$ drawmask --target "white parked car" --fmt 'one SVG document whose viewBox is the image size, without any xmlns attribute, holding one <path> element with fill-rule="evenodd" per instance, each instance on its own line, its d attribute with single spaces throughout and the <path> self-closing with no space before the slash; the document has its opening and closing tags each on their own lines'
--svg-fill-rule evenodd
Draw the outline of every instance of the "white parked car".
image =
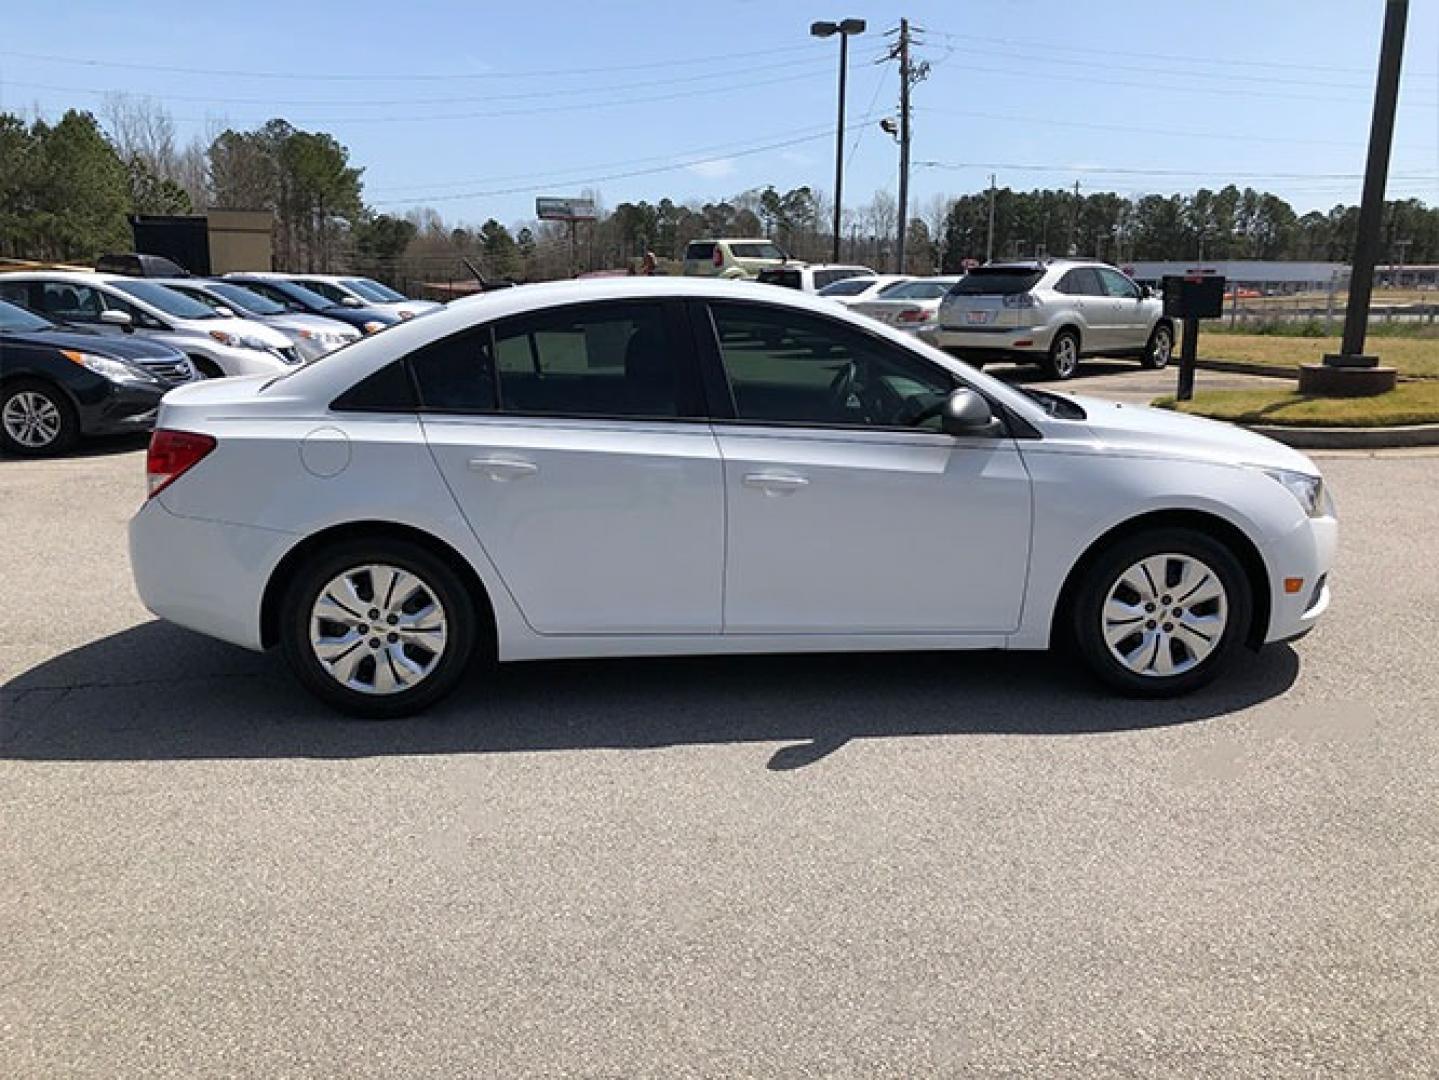
<svg viewBox="0 0 1439 1080">
<path fill-rule="evenodd" d="M 307 361 L 314 360 L 362 337 L 360 330 L 337 320 L 304 312 L 293 311 L 278 302 L 236 282 L 198 278 L 155 279 L 221 312 L 228 311 L 236 316 L 261 322 L 278 330 L 289 338 L 301 359 Z"/>
<path fill-rule="evenodd" d="M 1051 379 L 1068 379 L 1076 374 L 1083 356 L 1136 357 L 1148 368 L 1164 368 L 1171 356 L 1175 339 L 1173 323 L 1163 315 L 1161 300 L 1116 268 L 1093 260 L 1054 259 L 1038 261 L 987 264 L 970 271 L 941 301 L 937 326 L 923 333 L 926 340 L 973 364 L 999 360 L 1039 364 Z"/>
<path fill-rule="evenodd" d="M 838 280 L 818 290 L 818 295 L 848 306 L 886 294 L 893 288 L 912 279 L 909 275 L 876 274 L 871 276 L 862 275 Z"/>
<path fill-rule="evenodd" d="M 909 279 L 884 290 L 880 295 L 859 299 L 850 305 L 852 310 L 911 333 L 934 329 L 937 323 L 940 304 L 949 291 L 960 280 L 960 276 L 937 276 Z"/>
<path fill-rule="evenodd" d="M 186 354 L 200 373 L 209 378 L 234 375 L 259 374 L 274 376 L 302 362 L 290 339 L 280 331 L 248 319 L 221 316 L 210 306 L 149 279 L 80 271 L 29 271 L 0 274 L 0 298 L 25 306 L 58 321 L 88 326 L 103 334 L 133 334 L 166 344 Z"/>
<path fill-rule="evenodd" d="M 151 496 L 131 523 L 130 555 L 141 598 L 156 615 L 250 649 L 280 648 L 303 685 L 342 710 L 378 717 L 411 713 L 451 691 L 475 654 L 502 660 L 783 651 L 1076 648 L 1099 677 L 1123 692 L 1155 696 L 1191 690 L 1215 675 L 1238 647 L 1299 637 L 1326 611 L 1338 524 L 1318 471 L 1304 454 L 1235 427 L 1158 410 L 1017 389 L 986 376 L 903 333 L 799 292 L 728 281 L 617 278 L 527 286 L 449 305 L 277 379 L 254 378 L 184 386 L 166 395 L 147 462 Z"/>
<path fill-rule="evenodd" d="M 854 265 L 790 263 L 783 266 L 760 270 L 755 280 L 761 283 L 780 286 L 807 293 L 818 293 L 840 281 L 860 277 L 876 277 L 875 271 L 867 267 Z"/>
<path fill-rule="evenodd" d="M 332 275 L 308 273 L 278 275 L 314 291 L 336 303 L 357 307 L 367 307 L 390 311 L 405 319 L 432 312 L 444 306 L 436 302 L 408 298 L 399 292 L 371 279 L 347 275 Z"/>
</svg>

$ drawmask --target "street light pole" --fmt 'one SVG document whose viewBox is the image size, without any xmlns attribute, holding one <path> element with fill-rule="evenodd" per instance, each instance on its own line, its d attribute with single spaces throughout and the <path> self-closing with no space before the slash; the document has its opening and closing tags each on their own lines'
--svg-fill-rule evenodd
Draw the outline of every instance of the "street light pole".
<svg viewBox="0 0 1439 1080">
<path fill-rule="evenodd" d="M 838 263 L 840 258 L 843 170 L 843 145 L 845 133 L 845 116 L 848 36 L 863 33 L 866 27 L 865 19 L 845 19 L 838 22 L 820 21 L 812 23 L 810 30 L 812 36 L 825 38 L 838 34 L 840 38 L 840 51 L 838 85 L 838 116 L 836 136 L 836 159 L 834 201 L 832 261 Z"/>
</svg>

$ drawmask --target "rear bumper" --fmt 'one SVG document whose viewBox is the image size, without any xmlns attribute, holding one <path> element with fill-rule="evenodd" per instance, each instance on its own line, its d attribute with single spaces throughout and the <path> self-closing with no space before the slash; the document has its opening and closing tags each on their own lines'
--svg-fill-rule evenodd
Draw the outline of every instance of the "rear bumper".
<svg viewBox="0 0 1439 1080">
<path fill-rule="evenodd" d="M 1048 352 L 1053 332 L 1049 326 L 1006 327 L 954 329 L 940 325 L 919 331 L 919 337 L 927 343 L 964 358 L 985 359 L 1032 356 Z"/>
<path fill-rule="evenodd" d="M 291 534 L 242 524 L 217 522 L 174 515 L 162 505 L 164 494 L 145 503 L 129 523 L 129 543 L 132 571 L 139 596 L 147 609 L 159 617 L 204 634 L 256 651 L 261 650 L 261 609 L 265 588 L 275 567 L 297 539 Z"/>
</svg>

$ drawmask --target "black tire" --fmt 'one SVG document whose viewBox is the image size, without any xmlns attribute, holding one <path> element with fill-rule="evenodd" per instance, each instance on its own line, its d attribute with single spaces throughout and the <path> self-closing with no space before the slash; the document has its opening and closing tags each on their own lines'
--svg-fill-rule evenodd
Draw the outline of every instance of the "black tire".
<svg viewBox="0 0 1439 1080">
<path fill-rule="evenodd" d="M 1053 380 L 1069 380 L 1078 372 L 1080 355 L 1080 335 L 1072 329 L 1066 328 L 1056 333 L 1047 354 L 1042 363 L 1042 367 L 1047 377 Z"/>
<path fill-rule="evenodd" d="M 224 377 L 225 373 L 218 364 L 209 358 L 191 354 L 190 358 L 195 369 L 202 377 L 207 379 Z"/>
<path fill-rule="evenodd" d="M 391 719 L 412 715 L 450 694 L 464 675 L 474 653 L 478 629 L 474 601 L 460 576 L 445 562 L 420 545 L 399 539 L 350 540 L 327 550 L 306 562 L 293 577 L 284 595 L 280 615 L 280 649 L 300 684 L 324 702 L 349 715 L 370 719 Z M 341 683 L 320 660 L 311 644 L 311 613 L 320 594 L 338 575 L 371 564 L 384 564 L 416 576 L 439 606 L 448 633 L 432 669 L 409 688 L 381 694 L 354 689 Z M 368 670 L 361 658 L 362 671 L 369 670 L 373 684 L 377 666 L 390 651 L 377 631 L 371 636 L 362 633 L 358 649 L 371 651 Z M 387 634 L 391 642 L 398 636 Z"/>
<path fill-rule="evenodd" d="M 1141 361 L 1143 367 L 1152 370 L 1162 370 L 1167 366 L 1172 356 L 1174 344 L 1174 332 L 1171 326 L 1161 322 L 1155 327 L 1145 348 Z"/>
<path fill-rule="evenodd" d="M 48 422 L 45 430 L 35 432 L 37 438 L 49 430 L 49 423 L 53 423 L 53 435 L 38 443 L 23 441 L 12 435 L 9 424 L 0 421 L 0 450 L 9 455 L 32 457 L 54 456 L 68 452 L 78 441 L 81 433 L 78 415 L 68 396 L 53 384 L 44 380 L 25 378 L 6 382 L 0 390 L 0 419 L 12 416 L 11 410 L 25 406 L 26 413 L 38 406 Z"/>
<path fill-rule="evenodd" d="M 1201 531 L 1185 528 L 1163 528 L 1126 537 L 1101 553 L 1085 572 L 1069 612 L 1069 636 L 1093 674 L 1110 687 L 1132 697 L 1168 697 L 1188 693 L 1215 678 L 1245 639 L 1250 625 L 1253 601 L 1250 581 L 1238 559 L 1226 545 Z M 1118 588 L 1121 577 L 1143 559 L 1171 553 L 1197 560 L 1222 584 L 1228 617 L 1211 651 L 1191 666 L 1172 675 L 1138 673 L 1121 661 L 1105 640 L 1105 606 L 1112 589 Z M 1168 649 L 1171 661 L 1189 651 L 1188 638 L 1176 630 L 1171 637 L 1164 629 L 1180 622 L 1172 613 L 1176 604 L 1182 608 L 1184 597 L 1164 592 L 1156 601 L 1168 595 L 1174 604 L 1156 603 L 1157 611 L 1146 611 L 1142 624 L 1133 626 L 1135 651 L 1148 652 L 1146 633 L 1155 641 L 1153 657 L 1157 663 L 1159 648 Z M 1160 590 L 1172 587 L 1173 581 L 1155 583 Z M 1189 618 L 1202 610 L 1202 605 L 1196 605 Z M 1115 647 L 1122 650 L 1127 642 L 1121 640 Z"/>
</svg>

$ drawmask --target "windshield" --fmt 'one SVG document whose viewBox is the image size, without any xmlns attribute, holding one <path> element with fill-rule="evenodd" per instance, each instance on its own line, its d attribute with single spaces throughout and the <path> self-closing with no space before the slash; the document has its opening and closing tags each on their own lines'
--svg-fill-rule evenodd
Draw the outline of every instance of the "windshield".
<svg viewBox="0 0 1439 1080">
<path fill-rule="evenodd" d="M 348 278 L 343 282 L 346 286 L 368 299 L 379 302 L 388 303 L 404 302 L 409 299 L 397 291 L 371 279 L 363 278 Z"/>
<path fill-rule="evenodd" d="M 115 289 L 147 304 L 175 318 L 199 320 L 218 317 L 215 311 L 206 304 L 171 288 L 151 281 L 139 280 L 127 280 L 108 283 Z"/>
<path fill-rule="evenodd" d="M 950 290 L 958 279 L 941 279 L 937 278 L 903 282 L 882 290 L 881 295 L 887 299 L 910 299 L 919 300 L 940 298 Z"/>
<path fill-rule="evenodd" d="M 787 256 L 779 246 L 771 243 L 758 242 L 752 243 L 733 243 L 729 245 L 732 256 L 736 258 L 753 259 L 786 260 Z"/>
<path fill-rule="evenodd" d="M 820 296 L 853 296 L 861 294 L 872 288 L 875 283 L 873 278 L 850 278 L 832 283 L 819 291 Z"/>
<path fill-rule="evenodd" d="M 15 332 L 31 332 L 57 328 L 54 324 L 22 307 L 0 300 L 0 330 Z"/>
<path fill-rule="evenodd" d="M 307 279 L 302 281 L 291 281 L 292 284 L 305 288 L 322 296 L 332 304 L 341 304 L 353 294 L 330 282 Z"/>
<path fill-rule="evenodd" d="M 972 271 L 958 282 L 950 291 L 952 295 L 1013 295 L 1028 292 L 1041 278 L 1043 270 L 1032 267 L 981 267 Z"/>
<path fill-rule="evenodd" d="M 218 297 L 228 306 L 246 313 L 266 316 L 282 314 L 287 310 L 283 305 L 242 286 L 218 282 L 205 286 L 210 295 Z"/>
<path fill-rule="evenodd" d="M 245 287 L 281 304 L 294 311 L 317 311 L 333 308 L 337 305 L 327 298 L 297 283 L 283 280 L 262 280 L 258 281 L 243 281 L 239 283 Z"/>
</svg>

